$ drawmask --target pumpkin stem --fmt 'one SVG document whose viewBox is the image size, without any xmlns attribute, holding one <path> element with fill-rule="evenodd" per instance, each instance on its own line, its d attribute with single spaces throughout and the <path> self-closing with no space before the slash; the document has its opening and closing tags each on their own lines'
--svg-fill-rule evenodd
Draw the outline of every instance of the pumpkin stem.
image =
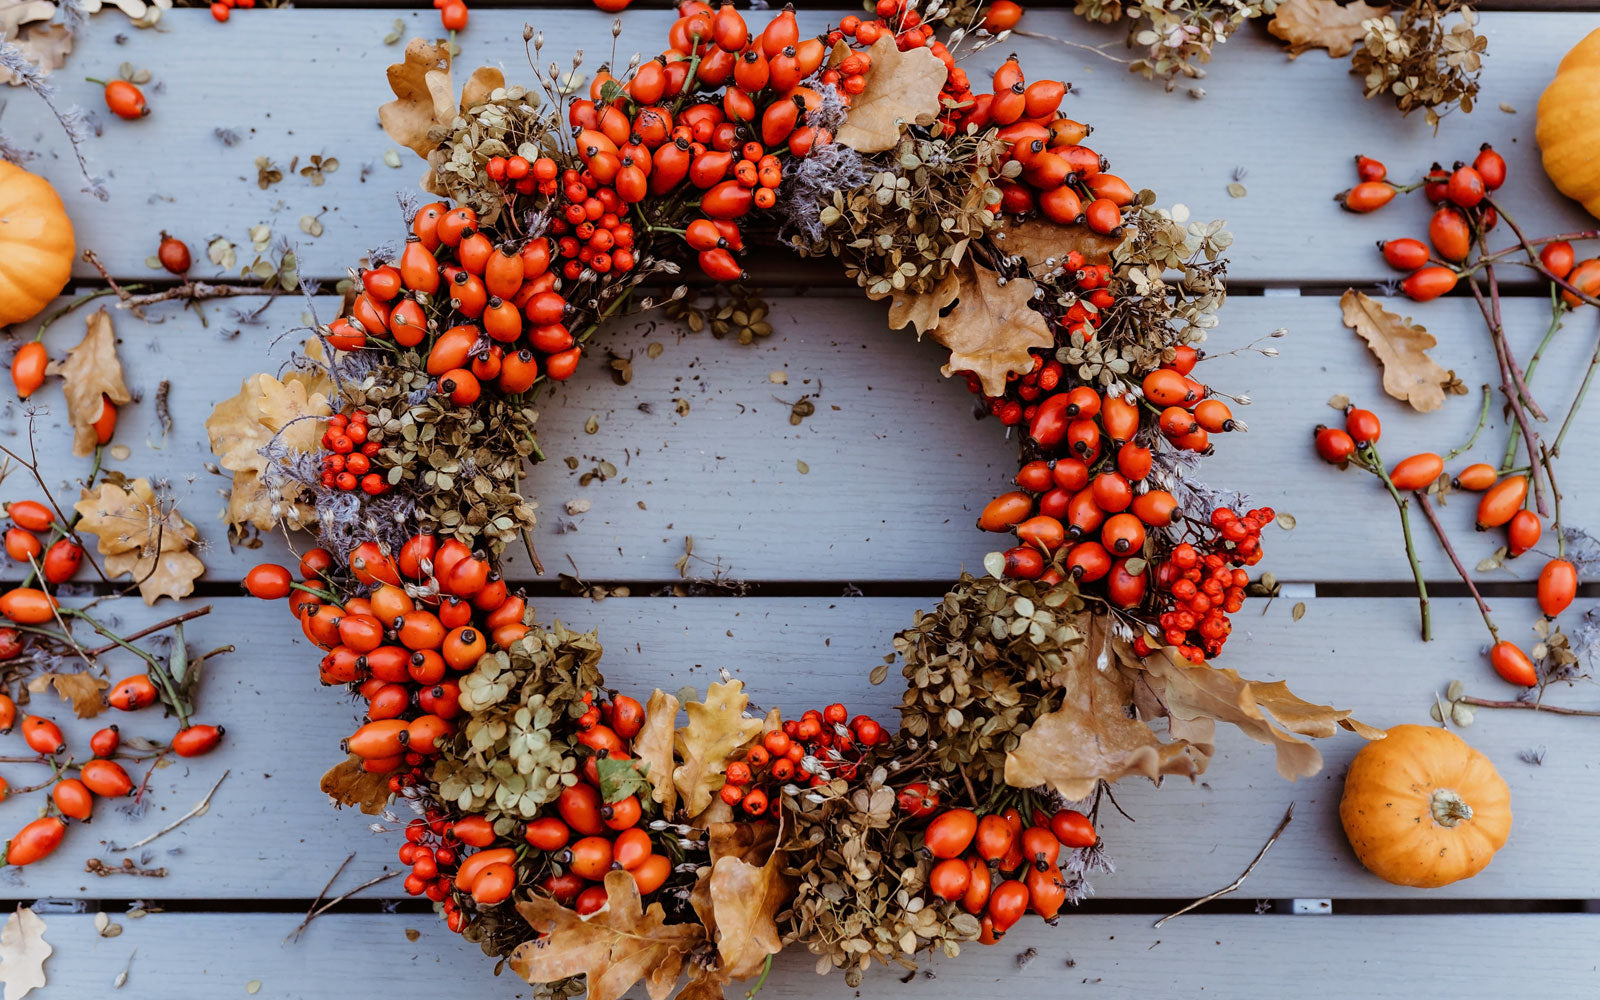
<svg viewBox="0 0 1600 1000">
<path fill-rule="evenodd" d="M 1469 804 L 1456 792 L 1450 789 L 1438 789 L 1432 794 L 1430 806 L 1433 819 L 1442 826 L 1453 827 L 1472 818 L 1473 811 Z"/>
</svg>

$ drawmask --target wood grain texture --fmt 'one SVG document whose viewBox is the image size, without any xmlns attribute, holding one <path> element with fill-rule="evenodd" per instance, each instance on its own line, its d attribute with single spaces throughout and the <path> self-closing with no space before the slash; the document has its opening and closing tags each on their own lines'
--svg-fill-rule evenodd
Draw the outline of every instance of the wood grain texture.
<svg viewBox="0 0 1600 1000">
<path fill-rule="evenodd" d="M 1588 996 L 1596 969 L 1591 945 L 1600 917 L 1590 914 L 1371 917 L 1215 916 L 1201 913 L 1153 930 L 1148 916 L 1064 916 L 1056 928 L 1025 918 L 995 947 L 970 946 L 956 959 L 927 960 L 913 985 L 900 983 L 901 971 L 875 967 L 859 990 L 848 988 L 842 975 L 814 976 L 811 957 L 794 948 L 782 953 L 761 993 L 786 1000 L 842 1000 L 872 996 L 957 995 L 1000 989 L 1013 996 L 1059 996 L 1065 991 L 1110 997 L 1221 996 L 1236 1000 L 1276 1000 L 1295 983 L 1336 982 L 1356 996 L 1390 996 L 1397 984 L 1425 975 L 1429 990 L 1461 996 L 1523 995 L 1530 974 L 1536 974 L 1541 991 L 1552 996 Z M 429 914 L 323 916 L 295 943 L 279 944 L 298 922 L 298 915 L 155 914 L 132 920 L 113 916 L 125 929 L 116 939 L 98 938 L 88 915 L 47 916 L 46 940 L 55 947 L 44 997 L 109 995 L 128 1000 L 243 996 L 249 983 L 258 981 L 260 997 L 322 998 L 344 995 L 354 986 L 365 996 L 473 995 L 497 1000 L 532 996 L 532 991 L 509 972 L 493 979 L 491 962 Z M 1517 941 L 1518 962 L 1451 961 L 1465 941 Z M 128 968 L 127 985 L 111 994 L 111 982 Z"/>
<path fill-rule="evenodd" d="M 101 803 L 92 826 L 74 828 L 56 856 L 26 869 L 0 869 L 0 885 L 12 897 L 163 898 L 312 898 L 350 850 L 359 854 L 345 874 L 350 885 L 395 867 L 399 823 L 332 809 L 316 786 L 321 772 L 342 758 L 337 741 L 357 726 L 357 711 L 343 693 L 317 688 L 316 654 L 279 605 L 237 598 L 216 601 L 214 614 L 189 626 L 189 643 L 197 650 L 232 641 L 241 649 L 211 666 L 198 716 L 230 730 L 217 753 L 155 772 L 147 813 L 131 820 L 114 803 Z M 600 603 L 568 598 L 535 602 L 541 620 L 600 630 L 608 684 L 641 695 L 654 687 L 706 686 L 725 670 L 743 679 L 760 708 L 779 707 L 788 715 L 839 700 L 892 724 L 902 688 L 898 668 L 877 688 L 865 676 L 926 601 L 907 599 L 614 599 Z M 1191 898 L 1230 882 L 1255 853 L 1292 799 L 1297 818 L 1251 879 L 1249 893 L 1262 897 L 1417 898 L 1415 891 L 1387 885 L 1360 868 L 1344 843 L 1336 815 L 1344 766 L 1362 743 L 1350 733 L 1320 743 L 1326 765 L 1318 776 L 1291 785 L 1277 776 L 1271 752 L 1223 726 L 1212 767 L 1197 784 L 1128 782 L 1116 793 L 1132 824 L 1105 808 L 1100 828 L 1120 872 L 1095 882 L 1104 898 Z M 1511 697 L 1482 659 L 1483 632 L 1469 601 L 1435 601 L 1436 642 L 1417 645 L 1415 603 L 1397 599 L 1314 599 L 1297 622 L 1290 599 L 1242 612 L 1222 663 L 1251 678 L 1288 681 L 1301 697 L 1346 707 L 1372 726 L 1425 721 L 1434 694 L 1459 677 L 1474 694 Z M 1593 720 L 1484 709 L 1464 735 L 1497 764 L 1511 786 L 1517 831 L 1493 864 L 1475 879 L 1427 894 L 1430 899 L 1600 898 L 1600 840 L 1570 837 L 1559 866 L 1547 863 L 1547 832 L 1600 821 L 1594 797 L 1573 793 L 1591 782 Z M 121 863 L 105 844 L 129 844 L 173 821 L 197 802 L 225 768 L 232 771 L 207 813 L 131 856 L 142 865 L 168 867 L 166 879 L 98 878 L 82 871 L 86 856 Z M 1496 601 L 1507 637 L 1522 639 L 1538 612 L 1531 601 Z M 151 712 L 115 718 L 127 732 L 163 738 L 171 724 Z M 106 609 L 130 628 L 168 612 L 122 601 Z M 14 787 L 49 777 L 42 767 L 8 764 L 0 771 Z M 66 724 L 69 746 L 79 749 L 102 720 Z M 1589 690 L 1551 690 L 1552 701 L 1593 706 Z M 40 695 L 32 708 L 60 720 L 67 714 L 53 695 Z M 1519 760 L 1520 752 L 1549 747 L 1540 767 Z M 109 658 L 111 677 L 132 671 L 125 657 Z M 16 735 L 0 742 L 0 754 L 22 750 Z M 375 894 L 401 896 L 397 881 Z"/>
<path fill-rule="evenodd" d="M 885 329 L 882 307 L 842 296 L 773 299 L 775 335 L 748 348 L 643 316 L 605 331 L 579 377 L 540 401 L 539 436 L 549 460 L 533 468 L 523 490 L 542 504 L 535 541 L 547 568 L 596 580 L 673 581 L 685 535 L 695 538 L 696 574 L 710 576 L 717 558 L 738 578 L 759 581 L 944 581 L 1009 539 L 974 530 L 976 514 L 1015 475 L 1014 450 L 996 420 L 974 421 L 966 387 L 939 376 L 940 348 Z M 1320 463 L 1309 444 L 1313 425 L 1341 419 L 1325 402 L 1337 392 L 1376 409 L 1386 423 L 1381 449 L 1391 464 L 1418 450 L 1446 451 L 1467 440 L 1480 411 L 1479 385 L 1495 377 L 1487 335 L 1472 303 L 1456 299 L 1422 305 L 1394 299 L 1389 306 L 1426 324 L 1441 341 L 1432 355 L 1471 389 L 1434 414 L 1418 415 L 1382 395 L 1377 362 L 1341 322 L 1335 297 L 1234 296 L 1226 306 L 1197 376 L 1253 402 L 1235 409 L 1251 430 L 1220 437 L 1196 474 L 1214 487 L 1239 490 L 1298 519 L 1295 530 L 1268 533 L 1266 567 L 1284 580 L 1409 582 L 1394 505 L 1373 478 Z M 281 332 L 302 322 L 303 301 L 287 297 L 268 307 L 257 326 L 239 326 L 229 315 L 256 305 L 209 304 L 209 329 L 175 306 L 152 312 L 149 324 L 119 313 L 117 327 L 130 384 L 144 399 L 122 413 L 116 439 L 133 450 L 111 468 L 170 481 L 183 511 L 208 540 L 209 581 L 235 581 L 258 560 L 288 558 L 281 538 L 258 550 L 229 550 L 218 516 L 227 482 L 202 470 L 211 457 L 202 425 L 213 404 L 233 394 L 250 372 L 277 369 L 296 342 Z M 1536 393 L 1559 425 L 1598 335 L 1593 314 L 1570 317 L 1532 382 Z M 1593 505 L 1600 469 L 1582 457 L 1600 429 L 1600 403 L 1591 400 L 1569 435 L 1566 460 L 1559 463 L 1568 523 L 1600 530 Z M 57 381 L 32 397 L 48 482 L 61 484 L 86 471 L 86 463 L 48 445 L 69 436 Z M 1500 532 L 1472 533 L 1475 497 L 1458 494 L 1440 512 L 1469 566 L 1504 542 Z M 1546 302 L 1519 298 L 1506 303 L 1513 346 L 1526 359 L 1549 323 Z M 1500 460 L 1506 432 L 1496 410 L 1476 449 L 1449 464 Z M 1416 522 L 1428 578 L 1454 581 L 1453 572 L 1421 519 Z M 1532 579 L 1545 561 L 1533 553 L 1486 577 L 1491 580 Z M 162 380 L 170 380 L 174 430 L 163 437 L 152 400 Z M 51 328 L 47 342 L 59 354 L 77 340 L 82 320 L 71 318 Z M 633 361 L 632 383 L 618 387 L 604 368 L 607 349 Z M 1264 342 L 1280 355 L 1226 354 L 1283 327 L 1290 335 Z M 14 403 L 0 413 L 0 426 L 20 442 L 26 413 Z M 618 467 L 618 478 L 582 487 L 579 478 L 605 460 Z M 789 424 L 790 403 L 812 396 L 817 412 L 797 427 Z M 519 547 L 513 546 L 507 567 L 519 579 L 533 575 Z M 568 500 L 592 504 L 585 514 L 567 515 Z"/>
<path fill-rule="evenodd" d="M 439 31 L 433 10 L 256 10 L 247 17 L 252 52 L 296 52 L 292 66 L 276 58 L 240 58 L 236 25 L 217 25 L 205 11 L 173 11 L 164 22 L 169 31 L 126 35 L 96 29 L 79 43 L 72 65 L 113 67 L 126 60 L 153 69 L 152 116 L 133 124 L 110 119 L 88 149 L 96 170 L 110 175 L 111 212 L 84 196 L 59 130 L 38 101 L 17 99 L 8 106 L 6 128 L 44 153 L 34 164 L 63 190 L 82 246 L 95 248 L 118 276 L 149 277 L 145 262 L 164 227 L 199 247 L 216 234 L 244 243 L 247 228 L 263 221 L 300 242 L 303 273 L 337 277 L 368 248 L 396 242 L 399 222 L 392 191 L 415 192 L 421 162 L 405 152 L 399 170 L 383 166 L 382 155 L 396 145 L 372 125 L 375 108 L 389 97 L 383 70 L 401 51 L 379 43 L 398 15 L 412 34 Z M 1112 62 L 1036 39 L 1016 37 L 971 59 L 969 73 L 986 74 L 1010 51 L 1076 83 L 1064 110 L 1097 126 L 1094 144 L 1135 187 L 1153 187 L 1164 204 L 1186 203 L 1198 218 L 1227 217 L 1238 237 L 1231 274 L 1236 281 L 1281 285 L 1390 278 L 1368 245 L 1393 234 L 1380 221 L 1343 214 L 1330 199 L 1354 180 L 1350 157 L 1359 151 L 1384 158 L 1396 179 L 1415 175 L 1433 161 L 1469 158 L 1486 138 L 1506 153 L 1514 186 L 1509 202 L 1530 233 L 1556 232 L 1594 224 L 1543 179 L 1533 138 L 1534 107 L 1560 56 L 1600 20 L 1591 13 L 1489 13 L 1480 30 L 1492 39 L 1476 113 L 1448 115 L 1437 137 L 1418 114 L 1404 120 L 1386 101 L 1365 102 L 1346 62 L 1313 52 L 1291 63 L 1261 28 L 1242 30 L 1207 68 L 1202 101 L 1143 80 Z M 462 64 L 501 63 L 513 80 L 527 76 L 520 28 L 531 21 L 551 40 L 544 57 L 564 60 L 569 49 L 584 49 L 595 67 L 612 51 L 611 14 L 571 10 L 479 10 L 463 39 Z M 294 175 L 265 193 L 257 188 L 254 157 L 267 156 L 283 167 L 314 154 L 336 156 L 343 166 L 322 188 Z M 1123 51 L 1124 31 L 1088 25 L 1062 9 L 1031 12 L 1026 28 Z M 659 51 L 671 14 L 640 9 L 624 17 L 618 53 Z M 100 108 L 99 92 L 75 71 L 57 75 L 63 102 Z M 801 16 L 804 30 L 819 31 L 846 11 L 810 9 Z M 319 241 L 300 237 L 296 220 L 319 212 L 327 233 Z M 1242 168 L 1249 196 L 1233 200 L 1225 188 Z M 235 129 L 242 141 L 228 148 L 213 135 L 216 128 Z M 228 101 L 214 99 L 221 81 L 227 81 Z"/>
</svg>

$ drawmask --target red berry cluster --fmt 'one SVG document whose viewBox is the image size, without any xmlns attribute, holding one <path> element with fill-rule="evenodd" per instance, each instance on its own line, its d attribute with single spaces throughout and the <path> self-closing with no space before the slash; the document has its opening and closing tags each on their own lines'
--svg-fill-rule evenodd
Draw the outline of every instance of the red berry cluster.
<svg viewBox="0 0 1600 1000">
<path fill-rule="evenodd" d="M 845 704 L 834 703 L 822 710 L 808 709 L 800 719 L 785 720 L 781 729 L 768 731 L 760 742 L 750 747 L 742 760 L 729 762 L 726 783 L 719 794 L 724 802 L 754 817 L 770 812 L 775 816 L 781 808 L 781 789 L 786 784 L 815 787 L 835 778 L 854 780 L 866 749 L 889 741 L 889 734 L 869 715 L 857 715 L 852 719 Z"/>
<path fill-rule="evenodd" d="M 1272 508 L 1257 508 L 1241 516 L 1227 507 L 1213 510 L 1209 523 L 1216 533 L 1199 547 L 1186 541 L 1174 547 L 1165 560 L 1156 567 L 1154 579 L 1158 590 L 1165 594 L 1171 605 L 1158 618 L 1163 640 L 1196 663 L 1219 654 L 1232 630 L 1229 615 L 1241 609 L 1249 579 L 1247 571 L 1238 567 L 1257 564 L 1261 560 L 1260 531 L 1277 516 Z M 1152 648 L 1142 635 L 1134 643 L 1135 652 L 1141 656 L 1148 655 Z"/>
<path fill-rule="evenodd" d="M 366 494 L 376 496 L 387 492 L 390 487 L 385 477 L 373 468 L 373 459 L 382 448 L 376 432 L 369 429 L 369 413 L 358 409 L 348 414 L 336 414 L 331 417 L 321 440 L 323 449 L 321 481 L 324 487 L 349 492 L 359 489 Z"/>
<path fill-rule="evenodd" d="M 214 0 L 210 5 L 209 9 L 215 20 L 219 22 L 224 22 L 228 21 L 234 9 L 250 9 L 256 7 L 256 0 Z"/>
<path fill-rule="evenodd" d="M 550 224 L 550 232 L 556 236 L 556 246 L 562 277 L 573 281 L 582 276 L 586 268 L 597 274 L 630 272 L 637 264 L 633 251 L 635 234 L 632 224 L 624 221 L 629 206 L 617 187 L 600 184 L 593 174 L 569 168 L 559 175 L 560 195 L 564 206 Z M 542 165 L 548 162 L 550 171 L 556 166 L 553 160 L 542 158 L 536 162 L 537 177 L 549 172 Z M 615 181 L 625 185 L 627 181 L 619 174 Z M 646 183 L 641 176 L 639 185 Z"/>
</svg>

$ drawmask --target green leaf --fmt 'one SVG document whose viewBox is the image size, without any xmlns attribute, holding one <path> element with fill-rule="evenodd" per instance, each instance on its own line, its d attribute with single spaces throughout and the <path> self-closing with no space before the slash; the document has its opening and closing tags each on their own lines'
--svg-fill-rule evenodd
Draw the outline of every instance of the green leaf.
<svg viewBox="0 0 1600 1000">
<path fill-rule="evenodd" d="M 652 787 L 648 779 L 649 763 L 634 759 L 619 759 L 607 757 L 596 758 L 596 765 L 603 802 L 614 803 L 633 795 L 638 797 L 642 803 L 648 800 Z"/>
</svg>

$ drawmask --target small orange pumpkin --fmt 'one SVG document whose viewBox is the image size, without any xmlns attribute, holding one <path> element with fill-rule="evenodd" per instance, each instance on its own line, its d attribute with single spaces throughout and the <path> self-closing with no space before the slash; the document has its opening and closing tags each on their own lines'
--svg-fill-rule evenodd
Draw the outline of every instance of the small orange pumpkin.
<svg viewBox="0 0 1600 1000">
<path fill-rule="evenodd" d="M 58 194 L 46 180 L 8 162 L 0 161 L 0 326 L 25 321 L 40 313 L 62 290 L 70 279 L 75 250 L 74 230 Z"/>
<path fill-rule="evenodd" d="M 1591 214 L 1600 217 L 1600 29 L 1596 29 L 1576 45 L 1560 62 L 1554 79 L 1538 102 L 1536 136 L 1546 173 L 1561 192 L 1583 204 Z"/>
<path fill-rule="evenodd" d="M 1352 848 L 1363 865 L 1379 877 L 1396 884 L 1432 889 L 1478 874 L 1506 842 L 1512 823 L 1509 788 L 1488 759 L 1445 728 L 1402 725 L 1389 729 L 1386 738 L 1364 745 L 1349 766 L 1340 807 L 1341 821 Z"/>
</svg>

